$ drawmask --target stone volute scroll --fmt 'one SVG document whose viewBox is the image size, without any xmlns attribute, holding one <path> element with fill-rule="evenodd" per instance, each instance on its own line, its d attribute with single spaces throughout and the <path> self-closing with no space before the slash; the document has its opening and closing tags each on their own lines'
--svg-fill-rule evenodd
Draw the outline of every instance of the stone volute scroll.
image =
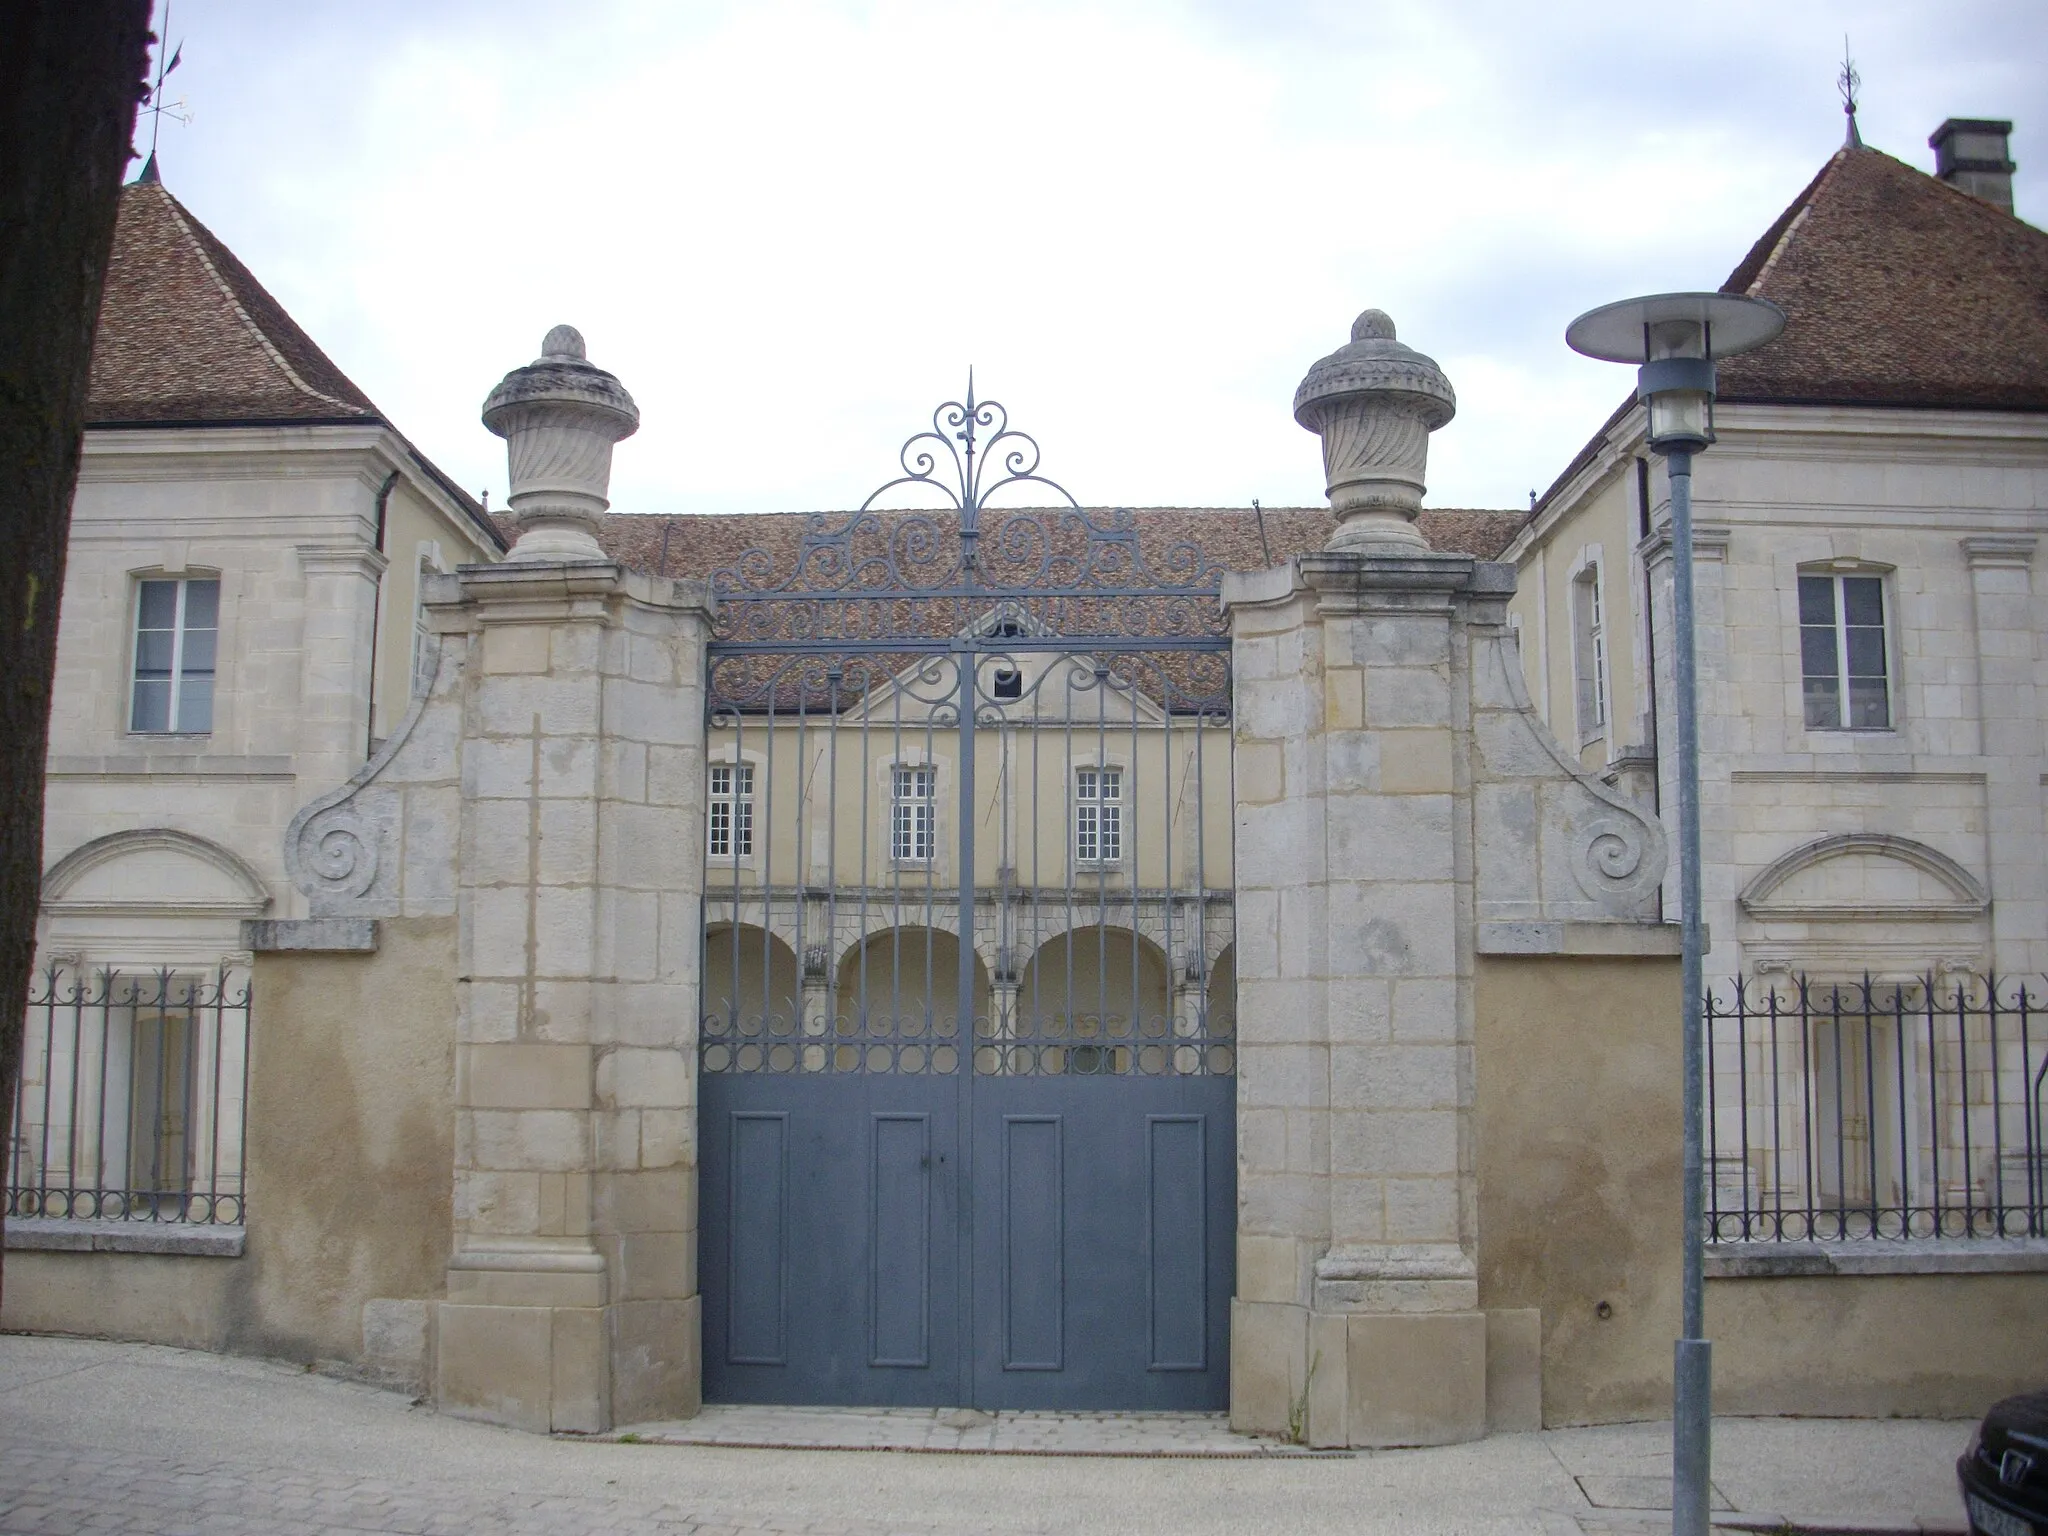
<svg viewBox="0 0 2048 1536">
<path fill-rule="evenodd" d="M 595 535 L 610 504 L 607 495 L 614 444 L 637 431 L 640 416 L 632 397 L 615 376 L 587 361 L 584 338 L 573 326 L 557 325 L 546 334 L 539 359 L 507 374 L 486 399 L 481 417 L 486 428 L 507 440 L 510 484 L 509 505 L 519 532 L 509 561 L 574 563 L 606 560 Z"/>
<path fill-rule="evenodd" d="M 1316 362 L 1296 390 L 1292 409 L 1298 423 L 1322 438 L 1328 496 L 1339 521 L 1328 547 L 1338 551 L 1393 547 L 1401 552 L 1429 547 L 1415 524 L 1424 494 L 1429 433 L 1451 421 L 1457 407 L 1454 392 L 1436 361 L 1397 341 L 1393 320 L 1381 310 L 1367 309 L 1353 323 L 1350 343 Z"/>
</svg>

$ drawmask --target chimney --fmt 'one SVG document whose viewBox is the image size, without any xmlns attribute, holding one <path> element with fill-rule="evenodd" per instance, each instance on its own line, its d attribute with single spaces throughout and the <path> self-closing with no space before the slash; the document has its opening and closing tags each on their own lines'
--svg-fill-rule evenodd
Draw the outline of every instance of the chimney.
<svg viewBox="0 0 2048 1536">
<path fill-rule="evenodd" d="M 2011 176 L 2016 167 L 2008 157 L 2008 139 L 2013 125 L 2008 121 L 1952 118 L 1943 123 L 1927 141 L 1936 153 L 1935 175 L 1942 181 L 2010 213 L 2013 209 Z"/>
</svg>

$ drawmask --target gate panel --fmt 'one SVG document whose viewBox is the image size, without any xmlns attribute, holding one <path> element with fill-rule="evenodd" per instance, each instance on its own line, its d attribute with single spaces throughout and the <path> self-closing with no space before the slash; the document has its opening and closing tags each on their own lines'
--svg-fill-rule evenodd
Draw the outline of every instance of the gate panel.
<svg viewBox="0 0 2048 1536">
<path fill-rule="evenodd" d="M 1003 1371 L 1057 1372 L 1064 1366 L 1063 1325 L 1065 1282 L 1064 1212 L 1067 1192 L 1063 1176 L 1063 1123 L 1059 1115 L 1002 1116 L 1001 1206 L 995 1222 L 1003 1243 L 999 1269 L 998 1314 L 1003 1340 L 1001 1356 Z"/>
<path fill-rule="evenodd" d="M 783 1111 L 732 1112 L 728 1119 L 731 1148 L 728 1208 L 732 1214 L 728 1294 L 731 1298 L 728 1320 L 726 1358 L 735 1364 L 784 1365 L 787 1359 L 785 1328 L 787 1308 L 788 1162 L 789 1113 Z"/>
<path fill-rule="evenodd" d="M 958 1221 L 955 1081 L 944 1079 L 746 1075 L 706 1074 L 699 1186 L 707 1193 L 703 1211 L 704 1380 L 707 1399 L 730 1402 L 901 1405 L 937 1405 L 964 1402 L 957 1320 L 958 1258 L 951 1234 Z M 755 1174 L 768 1160 L 762 1127 L 773 1125 L 787 1151 L 781 1239 L 764 1231 L 771 1217 L 767 1182 Z M 778 1317 L 787 1343 L 780 1351 L 764 1346 Z"/>
<path fill-rule="evenodd" d="M 1184 539 L 1148 542 L 1133 513 L 1089 513 L 1036 473 L 1037 447 L 971 394 L 905 447 L 899 485 L 943 492 L 954 513 L 808 515 L 794 550 L 752 551 L 714 575 L 720 609 L 711 654 L 704 1003 L 700 1032 L 705 1390 L 711 1400 L 1022 1408 L 1207 1409 L 1225 1405 L 1235 1216 L 1229 653 L 1215 597 L 1221 570 Z M 1025 482 L 1065 499 L 1063 511 L 983 515 L 988 491 Z M 947 461 L 959 471 L 957 495 L 935 477 Z"/>
<path fill-rule="evenodd" d="M 870 1313 L 872 1326 L 870 1365 L 879 1367 L 924 1368 L 930 1366 L 930 1315 L 933 1261 L 931 1234 L 932 1172 L 931 1115 L 895 1113 L 872 1115 L 874 1157 L 870 1173 L 871 1215 L 868 1240 Z"/>
<path fill-rule="evenodd" d="M 1151 1347 L 1148 1368 L 1155 1370 L 1199 1371 L 1206 1369 L 1208 1320 L 1207 1253 L 1209 1221 L 1205 1149 L 1206 1115 L 1149 1116 L 1149 1188 L 1147 1236 L 1147 1289 Z"/>
</svg>

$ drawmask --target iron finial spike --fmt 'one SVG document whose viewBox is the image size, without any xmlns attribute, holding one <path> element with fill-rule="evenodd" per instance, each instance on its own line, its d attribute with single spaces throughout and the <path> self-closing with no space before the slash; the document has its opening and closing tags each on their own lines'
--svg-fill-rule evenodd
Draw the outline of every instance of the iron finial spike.
<svg viewBox="0 0 2048 1536">
<path fill-rule="evenodd" d="M 1858 101 L 1857 93 L 1862 79 L 1854 66 L 1847 34 L 1844 36 L 1844 59 L 1837 81 L 1838 90 L 1842 97 L 1846 120 L 1845 147 L 1862 148 L 1857 119 Z"/>
</svg>

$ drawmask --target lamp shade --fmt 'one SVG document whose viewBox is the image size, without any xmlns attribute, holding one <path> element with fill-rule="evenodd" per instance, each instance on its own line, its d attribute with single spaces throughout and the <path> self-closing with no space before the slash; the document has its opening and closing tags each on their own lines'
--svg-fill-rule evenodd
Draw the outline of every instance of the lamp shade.
<svg viewBox="0 0 2048 1536">
<path fill-rule="evenodd" d="M 1612 362 L 1643 363 L 1657 356 L 1690 355 L 1712 361 L 1755 349 L 1778 337 L 1787 323 L 1783 310 L 1770 301 L 1719 293 L 1675 293 L 1629 299 L 1602 306 L 1577 317 L 1566 329 L 1567 344 L 1584 355 Z M 1696 332 L 1702 342 L 1698 350 L 1671 351 L 1659 342 L 1668 337 L 1673 339 L 1689 330 Z"/>
</svg>

